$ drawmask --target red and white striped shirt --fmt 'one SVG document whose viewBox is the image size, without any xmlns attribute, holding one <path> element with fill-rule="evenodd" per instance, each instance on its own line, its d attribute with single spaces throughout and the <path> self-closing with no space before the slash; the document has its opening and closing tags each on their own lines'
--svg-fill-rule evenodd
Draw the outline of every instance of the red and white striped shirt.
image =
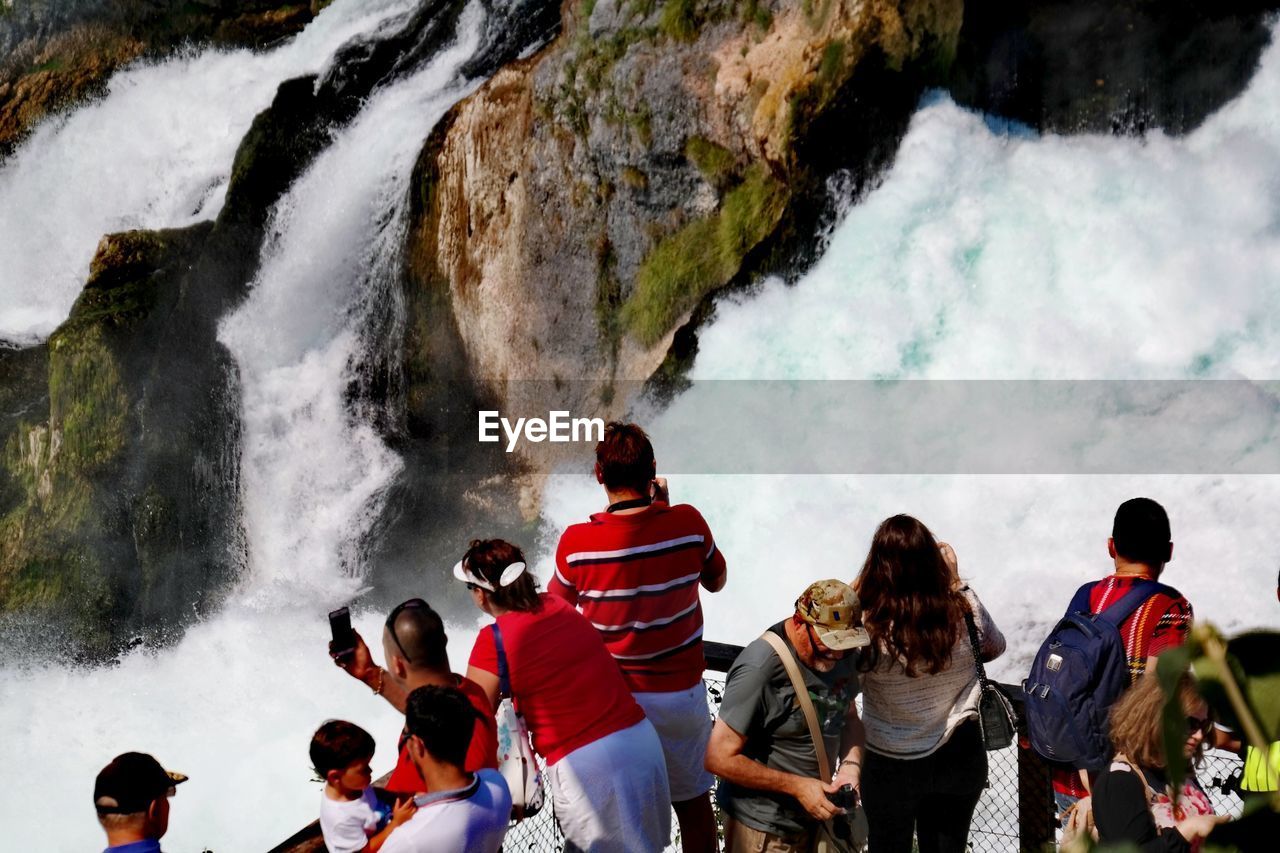
<svg viewBox="0 0 1280 853">
<path fill-rule="evenodd" d="M 703 516 L 692 506 L 655 503 L 635 514 L 597 513 L 587 522 L 569 526 L 558 543 L 556 572 L 547 589 L 577 606 L 603 637 L 633 692 L 668 692 L 687 689 L 699 683 L 705 666 L 702 643 L 703 622 L 698 587 L 704 571 L 717 578 L 726 568 Z"/>
</svg>

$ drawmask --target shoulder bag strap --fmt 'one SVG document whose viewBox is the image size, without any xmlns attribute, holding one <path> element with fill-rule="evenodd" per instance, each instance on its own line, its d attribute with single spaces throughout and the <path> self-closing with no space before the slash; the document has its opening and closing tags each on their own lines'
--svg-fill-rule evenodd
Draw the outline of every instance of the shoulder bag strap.
<svg viewBox="0 0 1280 853">
<path fill-rule="evenodd" d="M 1135 763 L 1124 754 L 1117 752 L 1112 759 L 1112 763 L 1124 763 L 1143 785 L 1149 805 L 1157 802 L 1160 795 L 1152 786 L 1145 772 Z"/>
<path fill-rule="evenodd" d="M 501 632 L 496 622 L 492 626 L 493 635 L 497 658 L 499 685 L 499 699 L 512 696 L 511 691 L 508 664 Z"/>
<path fill-rule="evenodd" d="M 989 683 L 981 657 L 980 645 L 973 613 L 966 610 L 965 617 L 969 639 L 975 662 L 976 672 L 983 692 L 988 689 Z"/>
<path fill-rule="evenodd" d="M 1097 614 L 1097 618 L 1102 619 L 1118 628 L 1137 610 L 1142 606 L 1153 596 L 1160 593 L 1170 594 L 1174 593 L 1169 587 L 1147 579 L 1138 579 L 1133 584 L 1131 588 L 1125 595 Z"/>
<path fill-rule="evenodd" d="M 804 714 L 815 749 L 819 768 L 820 779 L 826 784 L 832 777 L 830 765 L 826 752 L 825 741 L 822 736 L 816 713 L 798 665 L 783 639 L 772 631 L 766 631 L 761 637 L 770 644 L 783 664 L 790 678 L 799 704 Z"/>
</svg>

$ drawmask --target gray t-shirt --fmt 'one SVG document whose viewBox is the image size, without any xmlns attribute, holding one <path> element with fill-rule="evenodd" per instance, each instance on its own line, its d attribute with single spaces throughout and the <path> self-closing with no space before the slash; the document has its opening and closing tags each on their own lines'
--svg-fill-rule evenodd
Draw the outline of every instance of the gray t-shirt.
<svg viewBox="0 0 1280 853">
<path fill-rule="evenodd" d="M 771 768 L 816 779 L 820 770 L 808 726 L 782 661 L 768 643 L 758 638 L 745 648 L 729 669 L 719 718 L 746 739 L 743 754 Z M 791 835 L 808 831 L 815 823 L 792 796 L 744 788 L 722 779 L 717 790 L 718 804 L 740 822 L 775 835 Z M 846 715 L 858 692 L 857 651 L 846 654 L 830 673 L 815 673 L 797 659 L 821 726 L 831 766 L 835 765 Z M 796 655 L 781 622 L 768 629 L 781 636 Z"/>
</svg>

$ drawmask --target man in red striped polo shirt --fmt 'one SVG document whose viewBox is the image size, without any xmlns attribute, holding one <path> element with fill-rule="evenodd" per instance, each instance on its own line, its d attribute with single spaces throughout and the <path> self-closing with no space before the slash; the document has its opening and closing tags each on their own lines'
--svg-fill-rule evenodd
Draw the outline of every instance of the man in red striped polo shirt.
<svg viewBox="0 0 1280 853">
<path fill-rule="evenodd" d="M 716 830 L 709 792 L 715 780 L 702 765 L 712 725 L 702 675 L 705 668 L 699 586 L 715 593 L 725 586 L 727 566 L 701 514 L 690 505 L 670 505 L 665 481 L 657 478 L 652 444 L 640 426 L 613 422 L 606 426 L 604 438 L 597 446 L 595 472 L 611 503 L 607 510 L 565 530 L 557 549 L 556 572 L 547 589 L 577 606 L 602 635 L 634 695 L 661 737 L 670 780 L 671 794 L 685 852 L 716 851 Z"/>
</svg>

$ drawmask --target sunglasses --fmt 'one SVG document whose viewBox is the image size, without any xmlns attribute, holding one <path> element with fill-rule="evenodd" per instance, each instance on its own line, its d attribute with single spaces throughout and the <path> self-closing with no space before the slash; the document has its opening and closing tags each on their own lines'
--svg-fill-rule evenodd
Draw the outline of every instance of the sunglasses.
<svg viewBox="0 0 1280 853">
<path fill-rule="evenodd" d="M 395 624 L 399 615 L 406 610 L 423 608 L 430 609 L 429 604 L 420 598 L 413 598 L 401 603 L 394 608 L 386 619 L 385 626 L 406 663 L 414 663 L 407 653 L 396 635 Z"/>
<path fill-rule="evenodd" d="M 1202 718 L 1188 715 L 1186 718 L 1188 735 L 1200 732 L 1207 740 L 1214 728 L 1214 722 L 1212 718 L 1206 717 Z"/>
</svg>

